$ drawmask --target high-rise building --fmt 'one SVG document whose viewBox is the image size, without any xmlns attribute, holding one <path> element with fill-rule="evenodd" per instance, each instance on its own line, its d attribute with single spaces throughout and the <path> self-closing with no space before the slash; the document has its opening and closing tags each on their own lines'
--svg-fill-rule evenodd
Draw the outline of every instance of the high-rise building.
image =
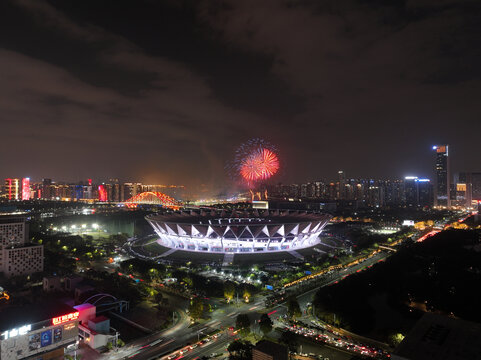
<svg viewBox="0 0 481 360">
<path fill-rule="evenodd" d="M 478 173 L 471 173 L 471 190 L 472 200 L 481 201 L 481 173 L 477 172 Z"/>
<path fill-rule="evenodd" d="M 402 203 L 412 206 L 432 206 L 432 189 L 431 184 L 429 179 L 425 179 L 414 176 L 406 176 L 404 182 L 404 194 Z"/>
<path fill-rule="evenodd" d="M 6 180 L 5 178 L 4 194 L 5 198 L 9 200 L 19 200 L 20 198 L 20 179 L 16 178 L 7 178 Z"/>
<path fill-rule="evenodd" d="M 442 207 L 451 207 L 451 198 L 450 173 L 449 156 L 449 152 L 448 145 L 437 145 L 432 147 L 436 152 L 435 173 L 436 171 L 435 180 L 436 180 L 435 187 L 435 206 Z"/>
<path fill-rule="evenodd" d="M 20 275 L 31 274 L 37 272 L 43 271 L 44 254 L 43 253 L 43 245 L 30 245 L 25 243 L 28 237 L 28 225 L 23 217 L 0 216 L 0 271 L 7 277 Z"/>
<path fill-rule="evenodd" d="M 103 202 L 107 202 L 108 200 L 108 195 L 106 185 L 102 184 L 98 186 L 99 201 Z"/>
<path fill-rule="evenodd" d="M 420 206 L 426 207 L 427 206 L 432 206 L 433 204 L 433 198 L 432 185 L 430 180 L 428 179 L 417 179 L 417 205 Z"/>
<path fill-rule="evenodd" d="M 340 170 L 342 171 L 338 171 L 339 182 L 338 186 L 338 193 L 337 198 L 340 199 L 344 199 L 346 198 L 345 193 L 346 177 L 344 171 Z"/>
<path fill-rule="evenodd" d="M 50 179 L 42 179 L 42 183 L 40 191 L 40 195 L 42 199 L 51 199 L 53 195 L 52 192 L 52 180 Z"/>
<path fill-rule="evenodd" d="M 28 200 L 30 200 L 30 179 L 28 178 L 23 178 L 22 181 L 22 197 L 21 197 L 23 201 Z"/>
<path fill-rule="evenodd" d="M 417 188 L 418 182 L 417 184 L 418 177 L 414 176 L 406 176 L 405 179 L 404 183 L 404 187 L 405 201 L 407 205 L 415 206 L 418 205 L 418 186 Z"/>
</svg>

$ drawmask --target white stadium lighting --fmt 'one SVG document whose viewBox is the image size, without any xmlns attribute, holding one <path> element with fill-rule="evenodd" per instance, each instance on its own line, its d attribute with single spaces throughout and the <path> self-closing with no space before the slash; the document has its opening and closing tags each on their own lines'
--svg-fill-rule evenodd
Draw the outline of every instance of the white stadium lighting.
<svg viewBox="0 0 481 360">
<path fill-rule="evenodd" d="M 259 253 L 294 250 L 310 247 L 319 243 L 319 235 L 332 216 L 327 214 L 301 211 L 256 210 L 236 211 L 214 210 L 182 212 L 178 212 L 161 215 L 150 215 L 145 217 L 159 237 L 158 243 L 166 247 L 195 252 L 231 253 Z"/>
</svg>

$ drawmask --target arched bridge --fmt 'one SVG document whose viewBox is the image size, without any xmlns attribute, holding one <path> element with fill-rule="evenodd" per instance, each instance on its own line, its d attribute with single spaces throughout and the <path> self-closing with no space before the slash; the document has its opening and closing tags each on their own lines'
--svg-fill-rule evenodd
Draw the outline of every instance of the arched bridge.
<svg viewBox="0 0 481 360">
<path fill-rule="evenodd" d="M 159 205 L 177 210 L 182 206 L 182 203 L 167 195 L 160 192 L 152 192 L 143 192 L 132 197 L 124 202 L 125 205 L 130 208 L 134 208 L 141 204 L 155 205 Z"/>
</svg>

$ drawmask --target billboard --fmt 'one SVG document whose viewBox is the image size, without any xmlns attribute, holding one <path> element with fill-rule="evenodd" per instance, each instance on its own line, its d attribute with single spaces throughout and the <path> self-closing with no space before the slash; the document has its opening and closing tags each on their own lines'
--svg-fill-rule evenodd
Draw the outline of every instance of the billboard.
<svg viewBox="0 0 481 360">
<path fill-rule="evenodd" d="M 41 346 L 41 342 L 40 337 L 41 339 L 40 333 L 36 333 L 29 336 L 29 350 L 32 351 L 40 349 Z"/>
<path fill-rule="evenodd" d="M 58 327 L 53 329 L 53 342 L 56 343 L 61 341 L 62 339 L 62 327 Z"/>
<path fill-rule="evenodd" d="M 66 322 L 78 319 L 79 315 L 79 314 L 78 310 L 77 312 L 71 313 L 53 318 L 52 320 L 52 324 L 54 325 L 58 325 Z"/>
<path fill-rule="evenodd" d="M 52 330 L 48 330 L 41 333 L 41 347 L 45 347 L 51 345 L 52 343 Z"/>
</svg>

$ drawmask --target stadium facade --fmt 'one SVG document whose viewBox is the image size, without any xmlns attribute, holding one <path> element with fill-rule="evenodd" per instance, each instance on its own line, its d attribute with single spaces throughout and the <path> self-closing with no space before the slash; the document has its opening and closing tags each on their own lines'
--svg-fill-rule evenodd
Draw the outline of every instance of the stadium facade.
<svg viewBox="0 0 481 360">
<path fill-rule="evenodd" d="M 156 214 L 145 217 L 159 237 L 158 243 L 166 247 L 190 251 L 224 253 L 248 253 L 286 251 L 310 247 L 319 243 L 319 235 L 332 216 L 327 214 L 302 211 L 259 210 L 255 209 L 246 211 L 204 210 L 170 212 L 165 214 Z"/>
</svg>

